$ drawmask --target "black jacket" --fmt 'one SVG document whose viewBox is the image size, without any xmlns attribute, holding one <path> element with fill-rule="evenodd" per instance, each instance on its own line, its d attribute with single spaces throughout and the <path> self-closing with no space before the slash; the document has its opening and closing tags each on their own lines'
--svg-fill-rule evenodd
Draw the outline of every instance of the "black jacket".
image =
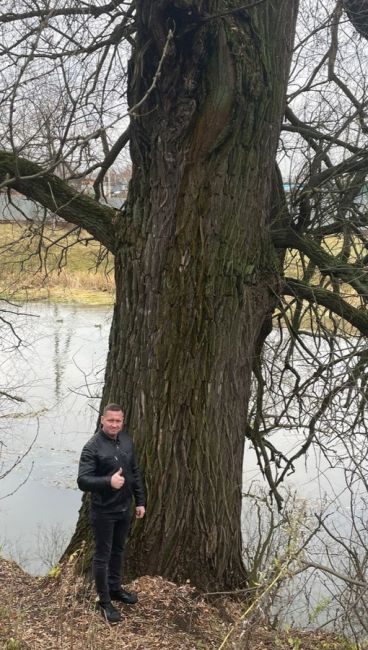
<svg viewBox="0 0 368 650">
<path fill-rule="evenodd" d="M 78 486 L 82 491 L 91 493 L 91 506 L 92 512 L 115 516 L 127 510 L 130 506 L 133 496 L 136 506 L 145 506 L 145 497 L 143 483 L 139 468 L 135 456 L 133 442 L 130 436 L 124 431 L 119 433 L 115 440 L 107 435 L 100 429 L 85 445 L 82 450 L 79 464 L 78 479 Z M 126 482 L 120 490 L 114 489 L 111 485 L 111 476 L 121 468 Z"/>
</svg>

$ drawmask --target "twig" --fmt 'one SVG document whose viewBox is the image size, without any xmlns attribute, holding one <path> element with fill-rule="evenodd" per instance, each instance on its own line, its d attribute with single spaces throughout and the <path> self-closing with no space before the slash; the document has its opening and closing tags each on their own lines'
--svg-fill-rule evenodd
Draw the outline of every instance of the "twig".
<svg viewBox="0 0 368 650">
<path fill-rule="evenodd" d="M 174 32 L 170 29 L 169 29 L 166 41 L 159 63 L 155 74 L 152 81 L 151 85 L 148 89 L 145 94 L 139 102 L 130 109 L 129 108 L 128 114 L 135 117 L 135 112 L 137 108 L 138 108 L 143 104 L 154 89 L 160 76 L 163 63 L 168 51 L 169 45 L 172 40 L 174 36 Z"/>
<path fill-rule="evenodd" d="M 263 596 L 269 592 L 277 583 L 281 579 L 288 569 L 289 562 L 282 565 L 279 571 L 271 582 L 267 586 L 257 599 L 254 600 L 249 606 L 244 613 L 236 623 L 229 631 L 223 640 L 221 644 L 216 650 L 223 650 L 235 628 L 239 623 L 241 621 L 245 619 L 246 617 L 259 602 Z"/>
<path fill-rule="evenodd" d="M 335 577 L 340 579 L 349 584 L 351 584 L 362 588 L 367 589 L 368 583 L 354 579 L 354 578 L 347 576 L 327 566 L 315 563 L 311 561 L 305 561 L 301 560 L 301 563 L 305 569 L 309 568 L 313 568 L 315 569 L 334 576 Z"/>
</svg>

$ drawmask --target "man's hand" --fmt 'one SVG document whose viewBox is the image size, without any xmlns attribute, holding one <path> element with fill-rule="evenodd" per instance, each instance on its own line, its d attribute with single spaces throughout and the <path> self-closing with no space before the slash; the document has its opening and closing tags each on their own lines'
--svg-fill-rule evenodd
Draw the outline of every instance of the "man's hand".
<svg viewBox="0 0 368 650">
<path fill-rule="evenodd" d="M 135 508 L 135 514 L 136 518 L 140 519 L 144 517 L 145 513 L 145 507 L 143 506 L 139 506 Z"/>
<path fill-rule="evenodd" d="M 119 468 L 119 470 L 111 476 L 111 485 L 115 490 L 121 489 L 125 482 L 125 478 L 122 474 L 122 468 Z"/>
</svg>

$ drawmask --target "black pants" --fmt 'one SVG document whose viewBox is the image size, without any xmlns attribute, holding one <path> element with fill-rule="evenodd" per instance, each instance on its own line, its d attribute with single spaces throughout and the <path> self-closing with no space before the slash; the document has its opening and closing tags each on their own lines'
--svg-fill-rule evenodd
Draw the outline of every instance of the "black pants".
<svg viewBox="0 0 368 650">
<path fill-rule="evenodd" d="M 131 514 L 128 509 L 119 519 L 115 519 L 98 514 L 92 513 L 91 520 L 95 543 L 95 550 L 93 560 L 93 571 L 96 589 L 99 599 L 101 603 L 106 603 L 110 601 L 110 591 L 115 590 L 119 590 L 121 586 L 122 576 L 123 553 L 126 539 L 129 531 Z"/>
</svg>

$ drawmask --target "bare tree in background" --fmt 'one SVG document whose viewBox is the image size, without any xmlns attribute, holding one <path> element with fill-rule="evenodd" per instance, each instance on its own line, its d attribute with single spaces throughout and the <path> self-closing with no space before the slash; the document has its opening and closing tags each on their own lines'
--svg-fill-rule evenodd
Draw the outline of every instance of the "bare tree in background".
<svg viewBox="0 0 368 650">
<path fill-rule="evenodd" d="M 273 495 L 281 508 L 280 482 L 312 444 L 329 436 L 326 418 L 330 404 L 358 396 L 364 405 L 364 337 L 367 333 L 365 252 L 366 106 L 366 60 L 361 38 L 352 30 L 348 1 L 326 8 L 311 0 L 300 9 L 297 39 L 293 42 L 299 3 L 293 0 L 243 2 L 171 0 L 126 2 L 7 2 L 1 9 L 2 109 L 0 180 L 4 191 L 16 190 L 80 229 L 80 236 L 93 236 L 115 256 L 116 297 L 102 403 L 123 402 L 144 468 L 149 498 L 149 515 L 135 530 L 128 558 L 130 574 L 157 573 L 173 579 L 189 579 L 204 588 L 236 588 L 246 583 L 241 539 L 242 469 L 245 436 L 251 439 Z M 120 210 L 109 208 L 103 200 L 103 180 L 129 139 L 132 173 L 127 200 Z M 270 434 L 283 428 L 300 429 L 306 436 L 291 457 L 274 443 Z M 90 539 L 86 503 L 68 552 Z M 75 182 L 89 175 L 94 177 L 94 198 L 76 189 Z M 303 354 L 309 377 L 301 377 L 297 362 Z M 279 339 L 271 334 L 273 316 L 282 326 Z M 358 410 L 356 420 L 364 437 L 364 413 Z M 278 353 L 273 359 L 265 356 L 265 343 Z M 276 163 L 281 128 L 281 149 Z"/>
</svg>

